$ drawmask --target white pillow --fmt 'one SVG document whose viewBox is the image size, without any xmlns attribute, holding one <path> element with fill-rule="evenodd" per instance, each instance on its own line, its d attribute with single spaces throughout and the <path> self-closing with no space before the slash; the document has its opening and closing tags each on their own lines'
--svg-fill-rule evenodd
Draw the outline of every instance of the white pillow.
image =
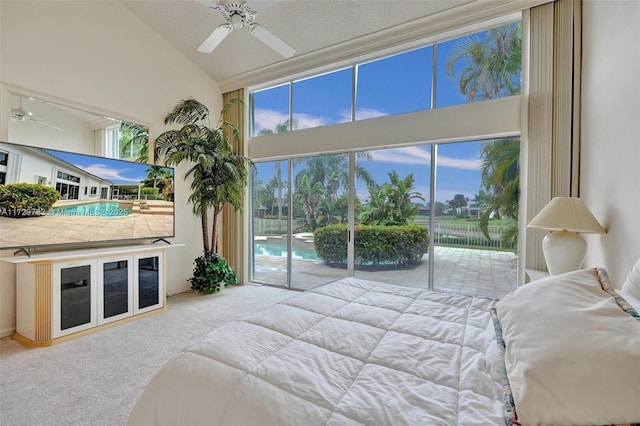
<svg viewBox="0 0 640 426">
<path fill-rule="evenodd" d="M 623 282 L 622 290 L 630 294 L 637 299 L 640 299 L 640 260 L 638 260 L 633 266 L 628 275 L 624 283 Z"/>
<path fill-rule="evenodd" d="M 522 424 L 615 424 L 640 422 L 640 367 L 640 322 L 622 309 L 604 287 L 611 288 L 605 271 L 598 269 L 577 271 L 550 277 L 520 287 L 495 304 L 495 312 L 505 346 L 504 361 L 518 421 Z"/>
<path fill-rule="evenodd" d="M 622 290 L 617 290 L 618 293 L 630 304 L 633 309 L 640 313 L 640 299 L 635 298 L 633 295 Z"/>
</svg>

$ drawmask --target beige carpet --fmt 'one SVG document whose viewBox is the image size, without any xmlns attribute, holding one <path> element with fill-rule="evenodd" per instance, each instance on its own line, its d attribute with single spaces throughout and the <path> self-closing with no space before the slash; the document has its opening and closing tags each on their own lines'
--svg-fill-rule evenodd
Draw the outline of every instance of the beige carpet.
<svg viewBox="0 0 640 426">
<path fill-rule="evenodd" d="M 224 289 L 220 294 L 204 296 L 194 293 L 187 293 L 170 297 L 168 311 L 46 348 L 26 349 L 8 338 L 0 339 L 0 426 L 23 425 L 124 425 L 133 407 L 146 385 L 159 368 L 185 344 L 218 326 L 297 294 L 283 289 L 246 285 Z"/>
</svg>

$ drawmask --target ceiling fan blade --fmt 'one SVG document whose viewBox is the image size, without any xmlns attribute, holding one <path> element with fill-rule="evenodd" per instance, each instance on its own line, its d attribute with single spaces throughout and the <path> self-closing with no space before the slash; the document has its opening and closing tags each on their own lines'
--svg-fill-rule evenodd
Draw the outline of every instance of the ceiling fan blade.
<svg viewBox="0 0 640 426">
<path fill-rule="evenodd" d="M 232 25 L 226 24 L 222 24 L 216 28 L 208 38 L 198 47 L 197 51 L 204 53 L 211 53 L 217 46 L 233 29 Z"/>
<path fill-rule="evenodd" d="M 48 123 L 32 118 L 30 118 L 30 120 L 42 125 L 44 125 L 59 131 L 62 131 L 63 129 Z"/>
<path fill-rule="evenodd" d="M 288 58 L 292 57 L 295 53 L 295 49 L 294 49 L 286 43 L 277 37 L 272 33 L 260 25 L 256 24 L 251 24 L 249 28 L 250 33 L 274 50 L 284 57 Z"/>
</svg>

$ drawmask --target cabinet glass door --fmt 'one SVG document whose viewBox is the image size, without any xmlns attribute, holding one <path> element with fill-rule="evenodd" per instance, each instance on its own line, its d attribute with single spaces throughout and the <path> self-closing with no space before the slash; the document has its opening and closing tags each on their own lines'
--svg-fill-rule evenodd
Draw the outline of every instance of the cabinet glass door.
<svg viewBox="0 0 640 426">
<path fill-rule="evenodd" d="M 101 259 L 99 263 L 100 269 L 99 276 L 100 282 L 98 286 L 98 325 L 117 320 L 133 315 L 133 281 L 132 256 L 127 257 Z"/>
<path fill-rule="evenodd" d="M 139 255 L 135 256 L 136 268 L 135 274 L 137 283 L 134 301 L 134 313 L 137 314 L 158 308 L 163 305 L 162 282 L 162 264 L 161 266 L 162 256 L 159 254 L 148 254 L 144 255 Z"/>
<path fill-rule="evenodd" d="M 54 266 L 54 290 L 53 294 L 54 314 L 54 337 L 66 335 L 95 326 L 96 322 L 96 309 L 95 298 L 96 292 L 94 265 L 89 263 L 67 263 Z"/>
</svg>

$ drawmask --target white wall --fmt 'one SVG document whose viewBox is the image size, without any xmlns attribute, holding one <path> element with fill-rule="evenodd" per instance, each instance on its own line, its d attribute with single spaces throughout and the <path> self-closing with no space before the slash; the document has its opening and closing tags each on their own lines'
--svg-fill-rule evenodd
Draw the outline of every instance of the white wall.
<svg viewBox="0 0 640 426">
<path fill-rule="evenodd" d="M 73 151 L 83 151 L 87 141 L 93 140 L 93 130 L 83 121 L 62 110 L 49 107 L 45 102 L 31 101 L 24 99 L 22 103 L 22 108 L 33 113 L 35 117 L 45 123 L 54 125 L 63 130 L 57 130 L 38 122 L 29 120 L 14 122 L 10 119 L 7 126 L 8 136 L 8 141 L 29 145 L 45 145 L 49 148 L 56 149 L 63 149 Z M 9 96 L 8 109 L 20 107 L 20 98 L 16 96 Z"/>
<path fill-rule="evenodd" d="M 111 113 L 115 116 L 151 125 L 152 137 L 166 130 L 163 121 L 164 117 L 180 99 L 194 97 L 208 106 L 215 116 L 222 107 L 221 94 L 215 82 L 116 1 L 0 1 L 0 82 L 71 102 L 76 106 Z M 194 258 L 202 252 L 200 222 L 192 213 L 187 203 L 189 188 L 182 178 L 186 169 L 182 166 L 176 170 L 176 237 L 172 242 L 188 246 L 169 250 L 167 292 L 171 294 L 188 289 Z M 0 337 L 10 334 L 15 326 L 15 267 L 0 261 Z M 7 116 L 6 105 L 0 105 L 0 115 Z M 92 139 L 84 153 L 93 153 Z M 6 129 L 0 129 L 0 135 L 6 135 Z M 4 251 L 0 255 L 6 256 L 12 253 Z"/>
<path fill-rule="evenodd" d="M 640 257 L 640 78 L 640 1 L 585 0 L 583 10 L 583 57 L 581 149 L 581 196 L 607 231 L 606 236 L 588 236 L 589 247 L 584 266 L 602 266 L 607 270 L 613 283 L 619 288 L 631 267 Z"/>
</svg>

